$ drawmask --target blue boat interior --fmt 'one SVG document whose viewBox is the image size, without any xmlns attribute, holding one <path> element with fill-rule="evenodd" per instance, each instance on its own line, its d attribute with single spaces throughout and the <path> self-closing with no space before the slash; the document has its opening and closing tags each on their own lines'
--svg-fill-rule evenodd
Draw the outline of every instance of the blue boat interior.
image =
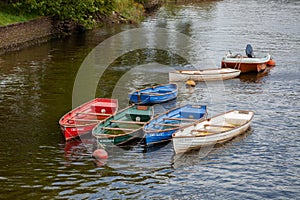
<svg viewBox="0 0 300 200">
<path fill-rule="evenodd" d="M 137 104 L 144 105 L 150 105 L 152 104 L 166 102 L 176 98 L 177 96 L 177 85 L 175 84 L 171 84 L 167 85 L 163 85 L 155 86 L 136 91 L 131 94 L 129 94 L 129 101 Z"/>
<path fill-rule="evenodd" d="M 198 106 L 188 105 L 174 110 L 163 115 L 157 118 L 152 120 L 145 128 L 160 130 L 173 128 L 174 129 L 175 129 L 181 126 L 179 124 L 185 123 L 190 123 L 201 118 L 205 115 L 206 111 L 206 106 Z M 179 126 L 174 126 L 177 124 Z"/>
<path fill-rule="evenodd" d="M 145 125 L 144 130 L 149 131 L 151 131 L 146 134 L 145 139 L 146 145 L 151 145 L 167 141 L 172 137 L 172 133 L 173 133 L 177 130 L 184 125 L 187 125 L 192 123 L 200 119 L 205 116 L 206 112 L 206 106 L 198 106 L 189 104 L 182 107 L 177 108 L 166 113 L 159 115 L 159 117 L 155 118 L 150 121 L 150 123 Z"/>
</svg>

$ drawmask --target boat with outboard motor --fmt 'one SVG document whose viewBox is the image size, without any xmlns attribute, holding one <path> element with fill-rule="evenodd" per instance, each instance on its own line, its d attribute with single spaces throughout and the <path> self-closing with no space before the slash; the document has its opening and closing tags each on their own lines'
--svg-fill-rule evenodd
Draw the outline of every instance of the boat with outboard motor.
<svg viewBox="0 0 300 200">
<path fill-rule="evenodd" d="M 223 68 L 229 68 L 238 69 L 242 72 L 240 73 L 253 72 L 259 72 L 263 71 L 269 66 L 275 66 L 275 62 L 269 54 L 262 56 L 256 56 L 254 55 L 252 46 L 249 43 L 246 47 L 245 52 L 246 52 L 246 56 L 241 55 L 243 54 L 239 54 L 233 55 L 230 50 L 222 59 L 221 64 L 222 69 Z"/>
</svg>

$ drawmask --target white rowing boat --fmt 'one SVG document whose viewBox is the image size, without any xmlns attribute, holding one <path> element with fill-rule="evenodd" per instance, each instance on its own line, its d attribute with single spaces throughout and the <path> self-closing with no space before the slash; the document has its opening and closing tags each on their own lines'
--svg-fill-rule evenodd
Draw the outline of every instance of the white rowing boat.
<svg viewBox="0 0 300 200">
<path fill-rule="evenodd" d="M 183 81 L 191 80 L 198 81 L 209 81 L 224 80 L 233 78 L 239 76 L 241 71 L 237 69 L 225 68 L 218 68 L 214 69 L 194 70 L 180 70 L 169 72 L 169 80 L 170 82 Z"/>
<path fill-rule="evenodd" d="M 185 128 L 179 130 L 172 135 L 173 142 L 173 146 L 176 153 L 182 153 L 194 149 L 198 149 L 205 146 L 213 145 L 217 143 L 222 143 L 231 139 L 241 134 L 246 131 L 249 127 L 255 113 L 251 111 L 235 110 L 231 111 L 227 112 L 198 123 L 195 123 Z"/>
</svg>

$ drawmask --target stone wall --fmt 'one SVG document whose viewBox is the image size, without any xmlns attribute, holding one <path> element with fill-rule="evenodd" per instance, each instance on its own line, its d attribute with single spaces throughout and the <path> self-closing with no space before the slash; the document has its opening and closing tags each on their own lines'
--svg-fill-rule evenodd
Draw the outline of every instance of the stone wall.
<svg viewBox="0 0 300 200">
<path fill-rule="evenodd" d="M 55 32 L 54 23 L 50 18 L 44 17 L 40 17 L 42 18 L 35 19 L 28 22 L 12 24 L 7 26 L 0 26 L 0 55 L 8 51 L 18 50 L 27 46 L 33 45 L 39 43 L 48 41 L 52 36 Z"/>
</svg>

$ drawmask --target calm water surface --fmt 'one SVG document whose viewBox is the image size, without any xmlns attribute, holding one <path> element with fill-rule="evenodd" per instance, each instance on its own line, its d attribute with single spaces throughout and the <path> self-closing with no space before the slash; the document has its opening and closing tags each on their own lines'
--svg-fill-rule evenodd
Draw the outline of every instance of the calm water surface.
<svg viewBox="0 0 300 200">
<path fill-rule="evenodd" d="M 251 43 L 255 52 L 271 53 L 278 66 L 263 74 L 249 74 L 219 83 L 200 83 L 192 90 L 181 84 L 178 100 L 166 106 L 178 105 L 189 101 L 207 105 L 211 115 L 218 112 L 231 109 L 248 109 L 256 112 L 251 128 L 243 135 L 225 144 L 213 148 L 209 147 L 179 156 L 174 154 L 172 142 L 151 148 L 136 146 L 128 148 L 116 148 L 109 151 L 109 159 L 104 163 L 96 163 L 91 157 L 91 151 L 95 148 L 94 141 L 90 138 L 65 143 L 58 127 L 58 121 L 61 116 L 72 108 L 72 94 L 74 81 L 81 64 L 93 48 L 106 39 L 116 34 L 136 27 L 126 25 L 103 28 L 49 43 L 0 56 L 0 164 L 0 199 L 7 199 L 244 199 L 297 199 L 300 195 L 300 97 L 300 70 L 299 52 L 300 48 L 300 1 L 254 1 L 238 1 L 226 0 L 222 1 L 206 1 L 202 3 L 170 3 L 159 10 L 157 14 L 146 19 L 139 27 L 148 29 L 164 28 L 186 34 L 195 42 L 191 47 L 189 60 L 199 64 L 199 68 L 206 68 L 200 64 L 208 60 L 212 67 L 219 66 L 221 58 L 229 49 L 235 53 L 244 53 L 245 44 Z M 119 98 L 121 108 L 128 104 L 127 93 L 136 88 L 140 88 L 148 85 L 168 82 L 168 71 L 180 67 L 190 67 L 189 62 L 173 52 L 156 49 L 140 49 L 125 54 L 117 59 L 105 70 L 98 83 L 97 96 Z M 170 33 L 168 42 L 174 46 L 179 46 L 177 35 Z M 150 31 L 145 37 L 150 44 L 158 36 Z M 212 98 L 217 94 L 223 98 L 216 101 Z M 124 37 L 125 44 L 128 38 Z"/>
</svg>

